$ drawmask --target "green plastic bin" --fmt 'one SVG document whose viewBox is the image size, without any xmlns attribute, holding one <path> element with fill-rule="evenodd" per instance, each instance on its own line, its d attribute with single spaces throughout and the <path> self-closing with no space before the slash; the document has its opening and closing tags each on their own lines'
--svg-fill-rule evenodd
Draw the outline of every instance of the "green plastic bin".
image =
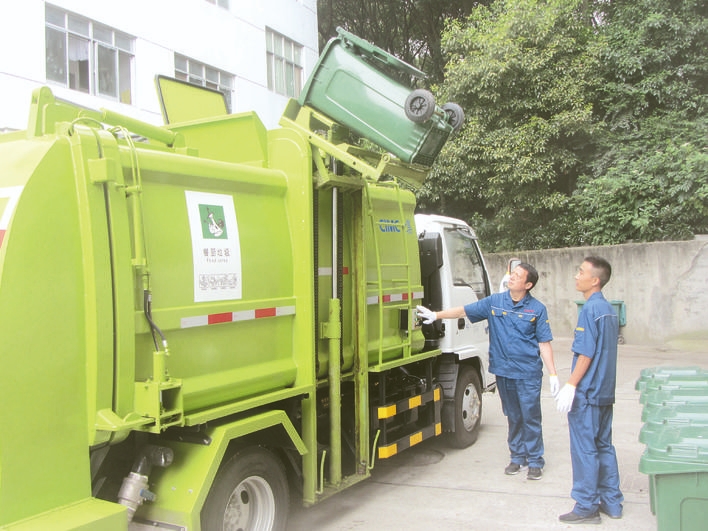
<svg viewBox="0 0 708 531">
<path fill-rule="evenodd" d="M 405 162 L 431 166 L 452 132 L 461 126 L 465 114 L 459 106 L 453 103 L 440 107 L 435 104 L 433 95 L 426 90 L 420 89 L 413 91 L 397 80 L 395 76 L 425 78 L 424 73 L 381 49 L 341 28 L 337 28 L 338 35 L 328 42 L 304 87 L 298 100 L 299 105 L 312 107 L 360 136 L 369 140 Z"/>
<path fill-rule="evenodd" d="M 639 471 L 649 475 L 650 485 L 650 504 L 652 512 L 657 516 L 657 531 L 705 531 L 708 520 L 708 426 L 694 426 L 684 427 L 667 426 L 656 432 L 648 439 L 646 450 L 640 460 Z"/>
<path fill-rule="evenodd" d="M 651 409 L 647 412 L 644 425 L 642 426 L 639 437 L 639 442 L 647 444 L 654 440 L 659 432 L 667 427 L 679 428 L 683 427 L 694 426 L 704 427 L 708 426 L 708 403 L 697 403 L 672 406 L 665 406 Z"/>
<path fill-rule="evenodd" d="M 670 407 L 690 405 L 697 406 L 708 406 L 708 388 L 679 388 L 681 389 L 665 390 L 663 389 L 650 391 L 640 395 L 640 403 L 644 404 L 642 415 L 642 421 L 644 422 L 657 410 L 666 407 Z"/>
<path fill-rule="evenodd" d="M 663 385 L 681 385 L 685 383 L 690 386 L 692 381 L 698 381 L 708 386 L 708 372 L 697 366 L 678 367 L 672 366 L 660 366 L 656 367 L 642 369 L 640 376 L 635 385 L 635 389 L 643 393 L 648 391 L 661 389 Z"/>
</svg>

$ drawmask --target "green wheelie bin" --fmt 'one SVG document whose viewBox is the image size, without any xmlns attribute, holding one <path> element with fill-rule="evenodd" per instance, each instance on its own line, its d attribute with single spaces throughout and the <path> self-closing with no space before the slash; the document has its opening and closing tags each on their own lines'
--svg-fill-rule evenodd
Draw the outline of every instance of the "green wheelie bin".
<svg viewBox="0 0 708 531">
<path fill-rule="evenodd" d="M 683 388 L 708 388 L 708 372 L 700 367 L 696 366 L 679 367 L 669 366 L 661 367 L 656 367 L 643 369 L 635 385 L 635 389 L 644 394 L 651 391 L 658 390 L 671 390 Z"/>
<path fill-rule="evenodd" d="M 646 449 L 640 460 L 639 471 L 649 475 L 650 487 L 650 501 L 652 512 L 657 516 L 657 531 L 704 531 L 708 520 L 708 426 L 683 426 L 666 425 L 649 436 Z"/>
<path fill-rule="evenodd" d="M 647 445 L 640 461 L 639 470 L 649 475 L 650 508 L 657 517 L 658 531 L 705 529 L 705 523 L 708 519 L 708 372 L 697 366 L 680 367 L 667 366 L 643 369 L 635 385 L 636 390 L 640 391 L 640 401 L 644 406 L 642 412 L 643 425 L 638 440 Z"/>
<path fill-rule="evenodd" d="M 402 77 L 426 78 L 424 73 L 383 50 L 341 28 L 337 28 L 338 35 L 328 42 L 304 87 L 298 100 L 299 105 L 313 108 L 361 137 L 365 138 L 397 157 L 403 162 L 431 166 L 450 135 L 462 125 L 464 114 L 460 106 L 454 103 L 437 106 L 432 93 L 424 89 L 411 90 L 398 79 Z"/>
</svg>

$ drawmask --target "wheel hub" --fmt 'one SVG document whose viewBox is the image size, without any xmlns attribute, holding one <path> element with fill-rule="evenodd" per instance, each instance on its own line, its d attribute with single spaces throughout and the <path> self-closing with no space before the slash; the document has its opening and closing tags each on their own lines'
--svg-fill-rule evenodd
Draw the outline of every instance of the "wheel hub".
<svg viewBox="0 0 708 531">
<path fill-rule="evenodd" d="M 479 397 L 477 393 L 474 385 L 471 383 L 466 386 L 463 396 L 462 405 L 462 419 L 465 430 L 470 431 L 475 427 L 479 419 L 481 406 Z"/>
<path fill-rule="evenodd" d="M 275 499 L 271 487 L 262 477 L 252 476 L 245 479 L 237 485 L 230 497 L 224 513 L 223 526 L 224 531 L 253 531 L 263 529 L 271 529 L 273 525 L 275 512 Z"/>
</svg>

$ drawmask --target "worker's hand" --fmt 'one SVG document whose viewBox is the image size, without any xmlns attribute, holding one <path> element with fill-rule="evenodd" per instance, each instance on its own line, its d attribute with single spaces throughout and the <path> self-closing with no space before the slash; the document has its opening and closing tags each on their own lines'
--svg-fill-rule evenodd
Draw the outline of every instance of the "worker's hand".
<svg viewBox="0 0 708 531">
<path fill-rule="evenodd" d="M 436 313 L 423 306 L 418 305 L 416 308 L 418 317 L 422 320 L 424 324 L 431 324 L 437 320 Z"/>
<path fill-rule="evenodd" d="M 572 406 L 575 395 L 576 387 L 568 383 L 566 383 L 556 396 L 557 408 L 559 412 L 563 413 L 567 413 L 571 411 Z"/>
<path fill-rule="evenodd" d="M 555 398 L 559 392 L 560 388 L 559 380 L 557 375 L 553 374 L 554 375 L 549 375 L 549 383 L 550 391 L 553 397 Z"/>
</svg>

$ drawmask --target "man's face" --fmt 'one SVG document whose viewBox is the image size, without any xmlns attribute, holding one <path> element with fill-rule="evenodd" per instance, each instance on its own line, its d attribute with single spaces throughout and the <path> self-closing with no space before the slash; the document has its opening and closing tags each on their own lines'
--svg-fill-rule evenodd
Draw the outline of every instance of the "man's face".
<svg viewBox="0 0 708 531">
<path fill-rule="evenodd" d="M 578 271 L 575 277 L 576 290 L 577 290 L 583 293 L 590 291 L 598 280 L 594 275 L 593 266 L 588 262 L 583 262 L 578 269 Z"/>
<path fill-rule="evenodd" d="M 526 290 L 527 278 L 528 272 L 518 265 L 516 268 L 512 270 L 508 284 L 508 289 L 517 291 Z"/>
</svg>

